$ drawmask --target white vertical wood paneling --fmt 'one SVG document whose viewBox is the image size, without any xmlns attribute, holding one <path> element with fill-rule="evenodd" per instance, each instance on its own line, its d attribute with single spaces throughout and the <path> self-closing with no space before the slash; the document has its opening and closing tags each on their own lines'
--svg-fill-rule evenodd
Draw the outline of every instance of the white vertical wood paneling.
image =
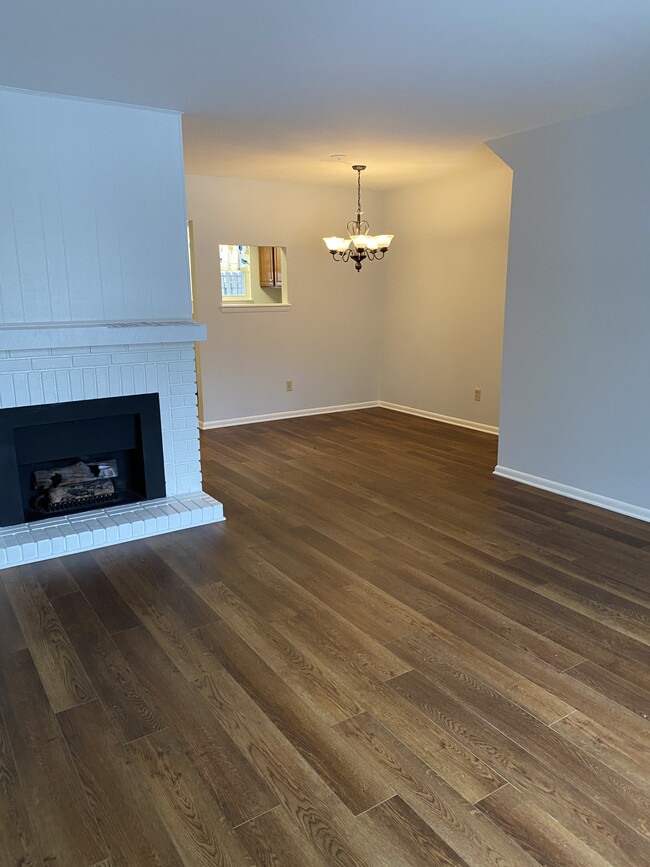
<svg viewBox="0 0 650 867">
<path fill-rule="evenodd" d="M 180 116 L 173 113 L 0 89 L 0 323 L 186 318 L 191 315 Z"/>
</svg>

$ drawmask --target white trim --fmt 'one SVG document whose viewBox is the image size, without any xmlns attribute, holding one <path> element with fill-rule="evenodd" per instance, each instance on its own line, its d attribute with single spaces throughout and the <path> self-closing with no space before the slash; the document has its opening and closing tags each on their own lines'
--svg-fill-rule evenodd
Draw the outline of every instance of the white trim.
<svg viewBox="0 0 650 867">
<path fill-rule="evenodd" d="M 110 345 L 131 345 L 153 343 L 171 343 L 178 342 L 189 343 L 206 340 L 207 336 L 207 325 L 191 320 L 129 320 L 110 322 L 81 322 L 18 324 L 0 324 L 0 336 L 3 350 L 22 350 L 52 348 L 61 349 Z"/>
<path fill-rule="evenodd" d="M 575 500 L 599 507 L 644 521 L 650 522 L 650 509 L 614 499 L 533 475 L 499 465 L 494 469 L 494 475 L 505 478 L 560 495 Z"/>
<path fill-rule="evenodd" d="M 360 403 L 303 409 L 276 413 L 211 421 L 199 421 L 199 429 L 204 430 L 240 425 L 256 423 L 299 417 L 342 412 L 379 407 L 379 401 L 369 401 Z"/>
<path fill-rule="evenodd" d="M 498 435 L 500 429 L 496 426 L 488 425 L 470 420 L 456 418 L 428 411 L 405 406 L 399 405 L 384 401 L 379 401 L 378 405 L 383 408 L 411 415 L 413 415 L 456 426 L 475 430 L 494 435 Z"/>
<path fill-rule="evenodd" d="M 435 413 L 381 401 L 369 401 L 358 403 L 312 408 L 283 412 L 211 421 L 199 421 L 199 428 L 203 430 L 299 417 L 357 410 L 378 407 L 421 417 L 460 427 L 477 430 L 489 434 L 498 435 L 498 427 L 486 425 L 471 421 L 442 415 Z"/>
<path fill-rule="evenodd" d="M 223 301 L 220 307 L 221 312 L 239 312 L 248 311 L 265 312 L 285 310 L 290 308 L 292 304 L 283 302 L 277 303 L 260 303 L 250 302 L 246 303 L 230 302 Z"/>
</svg>

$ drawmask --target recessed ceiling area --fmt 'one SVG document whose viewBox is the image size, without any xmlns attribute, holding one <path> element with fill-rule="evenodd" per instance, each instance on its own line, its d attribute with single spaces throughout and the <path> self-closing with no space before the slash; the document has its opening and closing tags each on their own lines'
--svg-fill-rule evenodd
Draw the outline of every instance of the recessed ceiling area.
<svg viewBox="0 0 650 867">
<path fill-rule="evenodd" d="M 462 0 L 376 0 L 372 4 L 306 3 L 302 0 L 240 0 L 230 3 L 208 0 L 62 0 L 46 4 L 39 0 L 0 0 L 0 85 L 183 111 L 187 171 L 200 174 L 324 183 L 350 184 L 351 172 L 329 156 L 337 151 L 347 153 L 346 163 L 367 163 L 366 187 L 388 188 L 436 177 L 472 157 L 481 142 L 540 125 L 650 98 L 650 4 L 645 0 Z"/>
</svg>

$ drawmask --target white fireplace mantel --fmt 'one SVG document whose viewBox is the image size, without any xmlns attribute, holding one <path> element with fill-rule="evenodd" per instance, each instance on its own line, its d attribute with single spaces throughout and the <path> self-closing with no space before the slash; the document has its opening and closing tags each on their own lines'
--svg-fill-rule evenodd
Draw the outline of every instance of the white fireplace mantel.
<svg viewBox="0 0 650 867">
<path fill-rule="evenodd" d="M 222 504 L 202 491 L 194 342 L 206 338 L 206 327 L 192 320 L 168 320 L 0 325 L 0 409 L 148 393 L 159 394 L 166 496 L 164 498 L 51 518 L 10 527 L 0 527 L 0 569 L 15 566 L 197 525 L 224 521 Z"/>
<path fill-rule="evenodd" d="M 138 321 L 24 324 L 0 326 L 0 350 L 61 349 L 85 346 L 109 346 L 118 344 L 129 345 L 153 343 L 187 343 L 205 340 L 207 336 L 206 325 L 190 320 L 144 320 Z"/>
</svg>

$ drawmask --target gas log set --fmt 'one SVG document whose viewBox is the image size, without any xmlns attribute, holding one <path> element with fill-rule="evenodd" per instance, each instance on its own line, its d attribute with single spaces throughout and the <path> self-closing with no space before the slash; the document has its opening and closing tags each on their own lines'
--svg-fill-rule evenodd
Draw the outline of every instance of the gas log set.
<svg viewBox="0 0 650 867">
<path fill-rule="evenodd" d="M 31 502 L 33 510 L 50 513 L 62 510 L 78 509 L 115 500 L 117 496 L 115 480 L 119 474 L 116 460 L 106 460 L 90 462 L 80 460 L 72 465 L 36 470 L 32 474 L 32 488 L 37 491 Z"/>
</svg>

